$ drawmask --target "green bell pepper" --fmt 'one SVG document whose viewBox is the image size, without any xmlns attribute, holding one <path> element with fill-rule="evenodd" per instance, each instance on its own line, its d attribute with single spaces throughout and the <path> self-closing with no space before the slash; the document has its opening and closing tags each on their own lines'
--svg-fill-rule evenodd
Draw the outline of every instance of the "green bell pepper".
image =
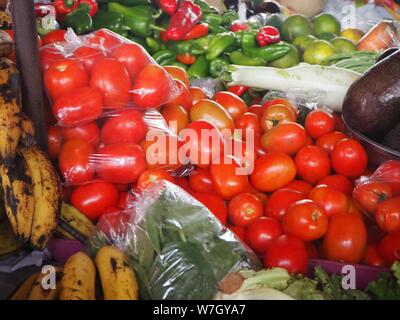
<svg viewBox="0 0 400 320">
<path fill-rule="evenodd" d="M 230 31 L 226 28 L 220 25 L 209 25 L 209 32 L 212 34 L 217 34 L 227 32 L 228 32 Z"/>
<path fill-rule="evenodd" d="M 94 17 L 93 20 L 93 29 L 97 30 L 102 28 L 106 28 L 121 35 L 126 36 L 127 36 L 127 30 L 129 30 L 129 28 L 124 25 L 124 18 L 122 14 L 116 12 L 112 12 L 100 10 Z"/>
<path fill-rule="evenodd" d="M 211 40 L 207 50 L 206 57 L 207 60 L 213 60 L 219 56 L 223 53 L 236 45 L 236 39 L 233 33 L 234 32 L 225 32 L 227 33 L 222 33 L 215 36 Z"/>
<path fill-rule="evenodd" d="M 147 46 L 150 52 L 150 53 L 154 53 L 158 51 L 165 50 L 166 48 L 164 44 L 160 41 L 156 39 L 151 37 L 147 37 L 145 40 Z"/>
<path fill-rule="evenodd" d="M 73 29 L 76 34 L 81 35 L 87 33 L 92 29 L 93 21 L 89 13 L 89 6 L 80 6 L 75 10 L 71 12 L 66 15 L 62 25 L 65 29 L 69 27 Z"/>
<path fill-rule="evenodd" d="M 215 13 L 218 14 L 218 10 L 213 6 L 210 6 L 206 1 L 202 0 L 194 0 L 193 2 L 198 5 L 201 9 L 203 14 L 211 13 Z"/>
<path fill-rule="evenodd" d="M 226 69 L 229 64 L 229 63 L 228 59 L 223 56 L 220 57 L 215 59 L 211 61 L 210 64 L 209 72 L 210 74 L 213 78 L 217 78 L 221 76 L 222 74 Z"/>
<path fill-rule="evenodd" d="M 208 23 L 209 25 L 216 26 L 220 26 L 222 23 L 222 16 L 218 14 L 210 13 L 208 14 L 203 14 L 202 21 Z"/>
<path fill-rule="evenodd" d="M 193 41 L 191 40 L 183 40 L 181 41 L 169 41 L 167 44 L 167 48 L 174 51 L 178 54 L 184 55 L 188 53 L 191 53 L 191 51 L 193 47 Z"/>
<path fill-rule="evenodd" d="M 177 55 L 174 51 L 167 49 L 156 52 L 156 53 L 153 54 L 153 58 L 159 65 L 163 66 L 170 65 L 176 61 Z"/>
<path fill-rule="evenodd" d="M 104 3 L 115 2 L 125 5 L 130 6 L 151 4 L 151 1 L 149 0 L 98 0 L 96 1 L 100 4 Z"/>
<path fill-rule="evenodd" d="M 258 57 L 250 57 L 246 55 L 240 51 L 232 51 L 229 56 L 231 63 L 238 65 L 249 66 L 265 66 L 267 62 L 263 59 Z"/>
<path fill-rule="evenodd" d="M 239 18 L 239 17 L 236 11 L 230 10 L 226 11 L 222 14 L 222 25 L 228 27 L 230 27 L 234 21 L 238 20 Z"/>
<path fill-rule="evenodd" d="M 190 78 L 193 79 L 197 79 L 207 77 L 209 73 L 209 63 L 205 57 L 206 56 L 198 56 L 195 63 L 190 66 L 187 71 Z"/>
<path fill-rule="evenodd" d="M 136 36 L 129 33 L 128 32 L 127 38 L 132 41 L 142 46 L 146 51 L 150 51 L 148 47 L 147 46 L 146 41 L 142 38 Z"/>
</svg>

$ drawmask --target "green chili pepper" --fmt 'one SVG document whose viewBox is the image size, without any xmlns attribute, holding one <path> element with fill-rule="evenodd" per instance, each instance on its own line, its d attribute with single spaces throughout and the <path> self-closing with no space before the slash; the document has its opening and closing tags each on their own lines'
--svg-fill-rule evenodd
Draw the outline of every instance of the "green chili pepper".
<svg viewBox="0 0 400 320">
<path fill-rule="evenodd" d="M 190 53 L 191 50 L 193 46 L 193 41 L 191 40 L 184 40 L 182 41 L 169 41 L 167 44 L 167 48 L 174 51 L 178 54 L 185 55 L 186 53 Z"/>
<path fill-rule="evenodd" d="M 166 48 L 164 44 L 156 39 L 151 37 L 147 37 L 145 41 L 148 48 L 150 52 L 150 53 L 154 53 L 158 51 L 165 50 Z"/>
<path fill-rule="evenodd" d="M 228 32 L 230 31 L 226 28 L 220 25 L 209 25 L 209 32 L 213 34 L 217 34 L 221 33 Z"/>
<path fill-rule="evenodd" d="M 208 23 L 209 25 L 216 26 L 220 26 L 222 23 L 222 16 L 218 14 L 210 13 L 208 14 L 203 14 L 203 16 L 202 21 Z"/>
<path fill-rule="evenodd" d="M 176 61 L 177 54 L 174 51 L 167 49 L 156 52 L 156 53 L 153 54 L 153 58 L 159 65 L 163 66 L 170 65 Z M 155 81 L 157 80 L 155 79 L 154 79 Z"/>
<path fill-rule="evenodd" d="M 234 47 L 236 43 L 236 41 L 235 37 L 232 32 L 228 32 L 226 33 L 222 33 L 215 36 L 213 38 L 211 41 L 207 50 L 206 56 L 207 60 L 213 60 L 219 56 L 230 48 Z"/>
<path fill-rule="evenodd" d="M 125 5 L 129 6 L 151 4 L 151 1 L 149 0 L 97 0 L 97 1 L 99 4 L 103 3 L 116 2 Z"/>
<path fill-rule="evenodd" d="M 187 71 L 190 78 L 197 79 L 207 77 L 209 72 L 209 63 L 205 57 L 203 56 L 198 56 L 195 63 L 190 66 Z"/>
<path fill-rule="evenodd" d="M 222 15 L 222 25 L 225 26 L 230 27 L 234 21 L 238 20 L 239 18 L 239 17 L 236 11 L 232 10 L 226 10 Z"/>
<path fill-rule="evenodd" d="M 246 55 L 240 51 L 234 51 L 230 53 L 230 59 L 231 63 L 238 65 L 249 66 L 265 66 L 267 62 L 263 59 L 258 57 L 250 57 Z"/>
<path fill-rule="evenodd" d="M 187 70 L 188 66 L 178 61 L 176 61 L 174 62 L 170 65 L 180 67 L 185 70 Z"/>
<path fill-rule="evenodd" d="M 214 7 L 209 5 L 206 1 L 202 0 L 194 0 L 194 3 L 198 5 L 201 9 L 203 14 L 212 13 L 217 13 L 218 15 L 218 10 Z"/>
<path fill-rule="evenodd" d="M 210 64 L 209 72 L 212 77 L 217 78 L 221 76 L 224 71 L 225 71 L 227 66 L 229 65 L 229 62 L 224 56 L 217 58 L 216 59 L 211 61 Z"/>
<path fill-rule="evenodd" d="M 124 18 L 122 14 L 116 12 L 112 12 L 100 10 L 94 17 L 93 20 L 93 29 L 97 30 L 102 28 L 106 28 L 119 34 L 126 36 L 127 34 L 127 30 L 129 30 L 129 28 L 124 25 Z"/>
<path fill-rule="evenodd" d="M 63 22 L 63 28 L 66 28 L 71 27 L 74 31 L 75 33 L 79 35 L 87 33 L 92 29 L 92 26 L 93 22 L 91 17 L 89 13 L 89 6 L 80 6 L 75 10 L 71 12 L 65 16 L 65 20 Z"/>
</svg>

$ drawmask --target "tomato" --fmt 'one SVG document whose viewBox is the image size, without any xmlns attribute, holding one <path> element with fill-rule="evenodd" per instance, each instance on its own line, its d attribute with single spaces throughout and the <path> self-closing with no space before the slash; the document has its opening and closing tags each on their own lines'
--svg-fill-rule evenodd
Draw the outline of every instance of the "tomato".
<svg viewBox="0 0 400 320">
<path fill-rule="evenodd" d="M 207 121 L 211 123 L 220 130 L 224 130 L 225 128 L 228 132 L 232 133 L 234 128 L 234 123 L 232 118 L 228 112 L 219 104 L 209 99 L 205 99 L 200 101 L 193 106 L 190 111 L 190 120 L 192 121 L 203 120 Z"/>
<path fill-rule="evenodd" d="M 246 112 L 243 114 L 235 120 L 235 125 L 236 129 L 240 129 L 243 131 L 242 134 L 245 138 L 246 134 L 247 129 L 248 130 L 253 131 L 255 135 L 257 135 L 261 134 L 261 127 L 259 122 L 259 118 L 255 114 L 248 112 Z"/>
<path fill-rule="evenodd" d="M 116 234 L 121 235 L 126 233 L 129 227 L 129 223 L 131 216 L 128 212 L 120 211 L 118 212 L 114 211 L 101 215 L 99 220 L 96 226 L 101 232 L 109 238 L 113 238 Z"/>
<path fill-rule="evenodd" d="M 177 86 L 179 90 L 180 91 L 178 96 L 171 102 L 167 104 L 166 105 L 166 106 L 175 105 L 179 105 L 183 107 L 186 111 L 190 111 L 193 105 L 193 98 L 191 93 L 187 87 L 183 82 L 179 80 L 175 80 Z"/>
<path fill-rule="evenodd" d="M 208 95 L 206 93 L 202 88 L 198 87 L 190 87 L 190 89 L 189 89 L 193 99 L 193 105 L 204 99 L 208 99 Z"/>
<path fill-rule="evenodd" d="M 293 236 L 289 235 L 282 235 L 272 240 L 266 253 L 264 257 L 264 267 L 267 268 L 279 267 L 287 269 L 291 273 L 295 274 L 300 273 L 304 274 L 307 270 L 308 264 L 308 253 L 305 245 L 303 241 Z"/>
<path fill-rule="evenodd" d="M 236 226 L 247 227 L 249 223 L 259 217 L 263 216 L 263 204 L 261 200 L 255 195 L 251 193 L 242 193 L 233 197 L 228 204 L 229 218 L 230 223 Z"/>
<path fill-rule="evenodd" d="M 96 166 L 96 172 L 100 178 L 106 181 L 116 183 L 132 183 L 136 181 L 140 175 L 146 168 L 146 163 L 145 154 L 142 148 L 138 145 L 134 143 L 118 143 L 106 146 L 101 148 L 91 157 Z"/>
<path fill-rule="evenodd" d="M 331 170 L 331 165 L 329 157 L 326 151 L 319 147 L 309 145 L 311 146 L 306 146 L 299 150 L 300 151 L 296 154 L 295 161 L 298 174 L 302 179 L 312 184 L 316 183 L 323 178 L 329 175 Z"/>
<path fill-rule="evenodd" d="M 342 132 L 346 132 L 346 127 L 342 118 L 341 115 L 335 112 L 333 114 L 335 121 L 335 130 Z"/>
<path fill-rule="evenodd" d="M 267 152 L 283 152 L 288 154 L 293 155 L 305 145 L 307 138 L 306 132 L 302 126 L 294 122 L 286 122 L 275 126 L 265 133 L 262 137 L 261 143 L 264 148 Z"/>
<path fill-rule="evenodd" d="M 112 206 L 117 206 L 119 198 L 118 192 L 113 184 L 101 181 L 97 181 L 99 182 L 94 182 L 77 187 L 72 193 L 71 198 L 71 204 L 76 208 L 83 213 L 90 219 L 94 221 L 98 219 L 104 212 L 108 208 Z"/>
<path fill-rule="evenodd" d="M 356 201 L 358 205 L 361 209 L 367 213 L 371 214 L 375 212 L 378 206 L 381 202 L 385 201 L 393 196 L 392 189 L 389 183 L 382 182 L 376 181 L 368 181 L 357 185 L 354 189 L 353 193 L 353 197 Z"/>
<path fill-rule="evenodd" d="M 95 46 L 97 46 L 103 49 L 103 50 L 110 51 L 116 47 L 122 45 L 123 39 L 122 41 L 123 38 L 107 29 L 100 29 L 91 33 L 91 36 L 85 39 L 86 43 Z"/>
<path fill-rule="evenodd" d="M 101 50 L 97 48 L 88 46 L 82 46 L 78 48 L 72 53 L 72 58 L 77 60 L 78 61 L 85 67 L 89 74 L 90 74 L 96 62 L 106 57 L 106 54 Z"/>
<path fill-rule="evenodd" d="M 214 193 L 197 192 L 192 195 L 196 198 L 196 199 L 209 209 L 215 216 L 223 225 L 226 225 L 228 218 L 228 210 L 225 203 L 223 199 Z"/>
<path fill-rule="evenodd" d="M 128 143 L 138 143 L 144 140 L 146 136 L 148 128 L 144 120 L 145 115 L 139 111 L 131 109 L 126 109 L 128 110 L 123 110 L 113 115 L 107 119 L 103 126 L 101 130 L 101 141 L 106 145 L 125 142 Z"/>
<path fill-rule="evenodd" d="M 337 142 L 348 137 L 343 133 L 338 131 L 334 131 L 329 133 L 328 133 L 321 136 L 316 140 L 315 145 L 320 147 L 326 151 L 330 154 L 331 154 Z"/>
<path fill-rule="evenodd" d="M 134 105 L 144 108 L 156 108 L 172 99 L 172 95 L 173 81 L 166 71 L 161 66 L 154 64 L 148 64 L 138 75 L 133 84 L 131 94 Z"/>
<path fill-rule="evenodd" d="M 281 123 L 288 122 L 296 122 L 296 113 L 292 107 L 284 105 L 274 105 L 267 108 L 263 113 L 260 120 L 261 127 L 264 133 L 266 132 L 275 126 Z"/>
<path fill-rule="evenodd" d="M 376 208 L 375 217 L 376 221 L 380 228 L 389 233 L 397 231 L 400 231 L 400 197 L 395 197 L 379 203 Z"/>
<path fill-rule="evenodd" d="M 371 244 L 367 246 L 364 257 L 363 262 L 367 264 L 367 265 L 379 267 L 386 267 L 386 263 L 382 256 L 380 255 L 377 244 Z"/>
<path fill-rule="evenodd" d="M 263 156 L 267 153 L 263 147 L 262 148 L 261 140 L 262 136 L 260 135 L 254 135 L 254 151 L 257 157 L 259 157 Z"/>
<path fill-rule="evenodd" d="M 322 136 L 329 133 L 333 132 L 335 129 L 335 119 L 332 114 L 325 110 L 321 109 L 316 109 L 307 114 L 305 121 L 305 128 L 307 132 L 313 139 L 317 139 Z"/>
<path fill-rule="evenodd" d="M 168 135 L 161 135 L 159 136 L 155 136 L 154 139 L 142 141 L 141 145 L 146 155 L 146 161 L 149 168 L 153 168 L 160 167 L 166 170 L 168 169 L 173 170 L 178 169 L 181 165 L 180 158 L 178 157 L 181 144 L 178 140 L 176 136 Z"/>
<path fill-rule="evenodd" d="M 73 139 L 78 139 L 89 143 L 93 145 L 93 147 L 97 147 L 99 143 L 100 139 L 100 135 L 98 126 L 97 126 L 96 122 L 91 122 L 86 124 L 78 126 L 72 127 L 65 127 L 61 129 L 62 136 L 64 141 L 67 141 Z"/>
<path fill-rule="evenodd" d="M 194 193 L 193 192 L 193 191 L 190 187 L 188 180 L 186 177 L 176 177 L 175 180 L 175 184 L 190 194 Z"/>
<path fill-rule="evenodd" d="M 261 106 L 265 109 L 266 109 L 272 106 L 279 105 L 285 105 L 289 107 L 293 108 L 293 106 L 290 101 L 284 98 L 276 98 L 267 101 Z"/>
<path fill-rule="evenodd" d="M 121 192 L 119 196 L 118 204 L 118 208 L 121 210 L 124 210 L 126 208 L 127 204 L 127 200 L 129 196 L 128 192 Z"/>
<path fill-rule="evenodd" d="M 391 161 L 387 161 L 380 166 L 374 173 L 374 179 L 381 181 L 385 181 L 390 184 L 391 187 L 393 192 L 393 196 L 400 196 L 400 161 L 394 160 L 389 160 Z"/>
<path fill-rule="evenodd" d="M 144 68 L 152 62 L 146 51 L 139 45 L 135 43 L 125 43 L 115 48 L 112 52 L 111 56 L 123 64 L 128 72 L 130 77 L 133 82 L 142 70 Z"/>
<path fill-rule="evenodd" d="M 271 152 L 257 159 L 255 163 L 253 172 L 250 176 L 250 180 L 253 186 L 258 190 L 264 192 L 272 192 L 281 188 L 290 182 L 295 178 L 296 174 L 296 167 L 294 161 L 287 154 L 283 153 L 279 153 Z"/>
<path fill-rule="evenodd" d="M 237 172 L 241 167 L 236 163 L 234 159 L 230 159 L 228 158 L 224 160 L 231 160 L 230 163 L 227 161 L 217 164 L 213 163 L 210 167 L 210 171 L 214 187 L 216 193 L 220 195 L 223 199 L 228 200 L 232 199 L 236 195 L 237 195 L 246 191 L 248 187 L 248 177 Z"/>
<path fill-rule="evenodd" d="M 163 170 L 159 168 L 152 168 L 146 170 L 142 172 L 137 181 L 137 187 L 144 189 L 151 185 L 151 184 L 159 181 L 164 180 L 174 183 L 175 183 L 174 177 L 173 177 L 165 170 Z"/>
<path fill-rule="evenodd" d="M 61 42 L 65 41 L 65 38 L 66 30 L 57 29 L 48 33 L 42 38 L 43 44 L 44 45 L 45 45 L 56 42 Z"/>
<path fill-rule="evenodd" d="M 189 176 L 189 184 L 192 190 L 196 192 L 207 192 L 211 193 L 215 191 L 213 186 L 211 174 L 209 170 L 200 168 L 196 168 L 193 173 Z"/>
<path fill-rule="evenodd" d="M 246 111 L 255 115 L 259 118 L 261 118 L 263 113 L 266 108 L 258 104 L 252 104 L 252 105 L 248 107 L 248 111 Z"/>
<path fill-rule="evenodd" d="M 163 107 L 161 114 L 167 123 L 168 127 L 177 134 L 179 134 L 189 123 L 189 116 L 187 111 L 180 105 L 170 104 L 168 104 Z"/>
<path fill-rule="evenodd" d="M 130 99 L 131 80 L 127 70 L 122 63 L 114 58 L 106 58 L 97 62 L 92 69 L 90 82 L 90 86 L 97 89 L 101 92 L 103 99 L 103 103 L 106 108 L 110 108 L 117 109 L 126 107 Z"/>
<path fill-rule="evenodd" d="M 97 119 L 103 113 L 103 109 L 101 93 L 96 89 L 88 87 L 74 88 L 71 91 L 56 99 L 52 107 L 54 115 L 59 125 L 68 126 L 75 126 L 86 122 L 86 123 Z"/>
<path fill-rule="evenodd" d="M 59 158 L 59 167 L 61 172 L 61 176 L 64 178 L 67 183 L 72 185 L 81 184 L 88 182 L 94 177 L 94 169 L 93 164 L 90 160 L 90 157 L 94 151 L 93 147 L 90 143 L 77 139 L 73 139 L 66 142 L 62 147 Z"/>
<path fill-rule="evenodd" d="M 228 91 L 220 91 L 215 94 L 214 99 L 214 100 L 224 108 L 225 108 L 232 118 L 234 120 L 238 119 L 241 116 L 247 111 L 247 106 L 245 102 L 238 96 Z"/>
<path fill-rule="evenodd" d="M 317 185 L 325 185 L 330 188 L 341 192 L 348 196 L 351 196 L 353 189 L 353 185 L 351 181 L 346 176 L 340 175 L 332 175 L 324 177 L 320 180 L 319 180 Z"/>
<path fill-rule="evenodd" d="M 174 79 L 182 81 L 186 86 L 188 89 L 190 86 L 190 81 L 187 73 L 183 68 L 176 66 L 164 66 L 163 68 L 167 71 L 170 76 Z M 199 88 L 196 87 L 195 91 L 197 91 L 197 93 L 204 93 L 203 89 Z M 191 89 L 192 95 L 193 93 Z M 199 99 L 200 100 L 204 98 Z"/>
<path fill-rule="evenodd" d="M 54 47 L 45 47 L 40 50 L 39 55 L 40 57 L 41 71 L 44 72 L 49 68 L 52 63 L 58 60 L 63 60 L 65 59 L 63 53 L 58 48 Z"/>
<path fill-rule="evenodd" d="M 231 232 L 240 240 L 245 243 L 246 239 L 246 232 L 245 228 L 236 226 L 229 225 L 228 227 Z"/>
<path fill-rule="evenodd" d="M 62 145 L 62 136 L 60 127 L 54 126 L 52 125 L 48 127 L 47 135 L 48 137 L 48 147 L 47 152 L 50 158 L 53 159 L 57 159 L 61 151 Z"/>
<path fill-rule="evenodd" d="M 332 166 L 335 171 L 340 174 L 344 175 L 348 177 L 354 178 L 358 177 L 363 174 L 367 167 L 368 161 L 367 155 L 364 149 L 360 143 L 353 139 L 343 139 L 336 144 L 333 150 L 331 158 L 332 158 Z"/>
<path fill-rule="evenodd" d="M 310 242 L 305 243 L 305 244 L 309 259 L 318 259 L 319 255 L 318 252 L 318 250 L 315 244 L 311 242 Z"/>
<path fill-rule="evenodd" d="M 224 156 L 229 156 L 227 155 L 233 156 L 240 165 L 241 166 L 248 169 L 249 173 L 251 172 L 254 165 L 254 163 L 257 158 L 257 154 L 255 154 L 254 149 L 251 144 L 248 145 L 244 142 L 240 140 L 227 138 L 224 152 Z"/>
<path fill-rule="evenodd" d="M 327 233 L 326 234 L 323 239 L 322 247 L 325 258 L 335 261 L 342 261 L 352 263 L 359 263 L 364 256 L 367 242 L 367 232 L 363 219 L 356 215 L 344 213 L 333 215 L 330 219 Z"/>
<path fill-rule="evenodd" d="M 319 239 L 327 232 L 328 226 L 328 217 L 324 209 L 312 200 L 299 200 L 288 207 L 286 214 L 282 218 L 282 226 L 284 233 L 295 236 L 304 241 L 313 241 Z"/>
<path fill-rule="evenodd" d="M 309 195 L 309 198 L 314 201 L 314 202 L 325 210 L 327 216 L 330 217 L 335 214 L 342 213 L 346 213 L 348 210 L 348 201 L 346 195 L 339 191 L 330 188 L 324 185 L 319 185 L 313 189 Z"/>
<path fill-rule="evenodd" d="M 311 191 L 313 188 L 313 186 L 309 183 L 302 180 L 295 180 L 285 186 L 283 187 L 286 189 L 297 191 L 305 195 L 308 195 Z"/>
<path fill-rule="evenodd" d="M 89 82 L 89 78 L 87 73 L 83 65 L 79 62 L 74 60 L 68 59 L 60 59 L 53 62 L 45 72 L 43 78 L 45 88 L 50 97 L 54 100 L 68 93 L 72 90 L 79 88 L 88 86 Z"/>
<path fill-rule="evenodd" d="M 282 234 L 282 229 L 280 223 L 276 220 L 271 218 L 265 217 L 260 217 L 251 221 L 248 225 L 246 231 L 245 237 L 245 241 L 254 252 L 260 255 L 262 255 L 267 251 L 268 247 L 273 240 L 278 237 Z"/>
<path fill-rule="evenodd" d="M 115 214 L 120 212 L 122 210 L 117 206 L 113 206 L 109 207 L 102 212 L 102 215 Z"/>
<path fill-rule="evenodd" d="M 250 192 L 257 196 L 262 202 L 264 206 L 266 205 L 268 201 L 268 197 L 265 193 L 259 192 L 255 190 L 253 191 L 248 191 Z M 250 187 L 252 186 L 250 185 L 249 185 Z"/>
<path fill-rule="evenodd" d="M 384 259 L 386 261 L 387 265 L 391 266 L 395 261 L 400 261 L 400 231 L 398 231 L 390 234 L 383 238 L 380 242 L 378 246 L 378 250 L 380 254 Z"/>
<path fill-rule="evenodd" d="M 272 193 L 265 207 L 265 215 L 274 219 L 281 220 L 290 206 L 297 201 L 305 199 L 306 195 L 298 191 L 284 188 L 276 191 Z"/>
</svg>

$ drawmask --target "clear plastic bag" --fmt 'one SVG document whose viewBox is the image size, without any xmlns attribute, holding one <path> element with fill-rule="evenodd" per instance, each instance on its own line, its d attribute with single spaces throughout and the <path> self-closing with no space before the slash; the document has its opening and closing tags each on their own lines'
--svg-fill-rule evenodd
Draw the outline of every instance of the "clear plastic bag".
<svg viewBox="0 0 400 320">
<path fill-rule="evenodd" d="M 189 299 L 210 299 L 217 292 L 217 285 L 229 272 L 241 269 L 259 269 L 261 265 L 257 257 L 236 238 L 228 229 L 221 225 L 211 212 L 181 188 L 166 181 L 161 181 L 153 184 L 133 197 L 124 212 L 102 216 L 97 226 L 98 230 L 89 243 L 92 250 L 96 250 L 106 244 L 113 244 L 127 253 L 130 262 L 134 267 L 139 284 L 141 299 L 168 299 L 172 300 Z"/>
</svg>

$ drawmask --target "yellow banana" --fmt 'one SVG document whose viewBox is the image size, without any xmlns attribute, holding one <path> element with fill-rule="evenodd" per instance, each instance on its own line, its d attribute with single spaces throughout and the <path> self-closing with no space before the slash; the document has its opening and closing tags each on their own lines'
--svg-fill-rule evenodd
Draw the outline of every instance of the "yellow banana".
<svg viewBox="0 0 400 320">
<path fill-rule="evenodd" d="M 72 206 L 63 202 L 62 204 L 60 220 L 61 220 L 59 227 L 68 233 L 77 238 L 84 238 L 83 240 L 87 238 L 94 232 L 95 228 L 94 224 L 83 214 L 78 210 Z M 78 234 L 80 235 L 76 235 L 76 231 Z"/>
<path fill-rule="evenodd" d="M 60 220 L 57 226 L 56 231 L 56 232 L 58 236 L 64 239 L 71 240 L 77 240 L 76 237 L 75 237 L 63 229 L 60 225 Z"/>
<path fill-rule="evenodd" d="M 54 300 L 58 298 L 59 290 L 60 286 L 59 285 L 60 280 L 62 276 L 62 270 L 64 270 L 60 267 L 56 267 L 56 285 L 54 289 L 44 289 L 42 283 L 43 278 L 48 274 L 46 274 L 40 273 L 35 280 L 32 286 L 28 296 L 28 300 Z"/>
<path fill-rule="evenodd" d="M 40 250 L 44 249 L 50 237 L 57 227 L 57 220 L 60 212 L 61 204 L 61 185 L 57 173 L 46 155 L 35 146 L 32 146 L 27 148 L 22 149 L 21 153 L 26 162 L 31 173 L 33 189 L 33 195 L 35 203 L 32 227 L 31 238 L 30 237 L 31 246 Z"/>
<path fill-rule="evenodd" d="M 21 132 L 20 141 L 22 145 L 27 147 L 31 146 L 35 144 L 35 128 L 33 123 L 29 117 L 25 114 L 22 114 L 21 125 Z"/>
<path fill-rule="evenodd" d="M 135 274 L 131 266 L 128 264 L 124 253 L 115 247 L 111 246 L 104 246 L 98 252 L 95 261 L 98 269 L 103 290 L 104 298 L 106 300 L 138 300 L 139 296 L 138 291 L 138 286 Z"/>
<path fill-rule="evenodd" d="M 61 282 L 60 300 L 95 300 L 95 283 L 96 271 L 94 263 L 89 256 L 82 252 L 78 252 L 70 257 L 66 262 L 64 266 L 63 275 Z"/>
<path fill-rule="evenodd" d="M 21 96 L 20 78 L 19 73 L 15 65 L 11 60 L 4 58 L 0 58 L 0 157 L 4 164 L 8 164 L 9 165 L 13 163 L 21 133 L 21 108 L 20 104 Z"/>
<path fill-rule="evenodd" d="M 15 166 L 11 167 L 1 164 L 0 169 L 1 184 L 4 195 L 5 209 L 13 231 L 18 241 L 25 242 L 30 238 L 31 231 L 34 213 L 34 201 L 31 174 L 24 159 L 18 156 L 15 162 Z"/>
<path fill-rule="evenodd" d="M 27 300 L 28 297 L 32 287 L 40 273 L 35 273 L 28 277 L 18 288 L 13 294 L 10 299 L 11 300 Z"/>
</svg>

